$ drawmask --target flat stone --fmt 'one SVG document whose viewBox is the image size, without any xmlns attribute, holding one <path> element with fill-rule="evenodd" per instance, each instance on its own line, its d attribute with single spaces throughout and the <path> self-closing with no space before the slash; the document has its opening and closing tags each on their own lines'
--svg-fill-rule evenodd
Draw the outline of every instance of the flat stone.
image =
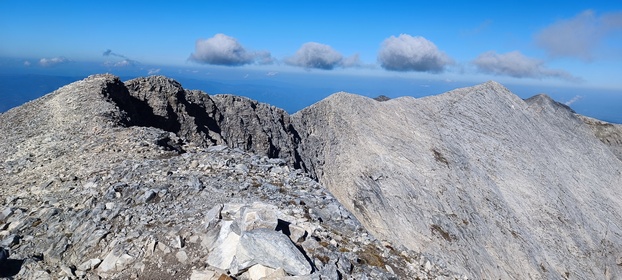
<svg viewBox="0 0 622 280">
<path fill-rule="evenodd" d="M 190 280 L 216 280 L 218 279 L 217 274 L 216 272 L 208 270 L 201 270 L 203 271 L 197 270 L 193 270 L 190 276 Z"/>
<path fill-rule="evenodd" d="M 277 270 L 275 269 L 264 266 L 260 264 L 258 264 L 251 266 L 248 270 L 248 277 L 252 280 L 259 280 L 275 272 Z"/>
<path fill-rule="evenodd" d="M 302 253 L 295 246 L 287 236 L 279 232 L 273 230 L 263 229 L 254 229 L 256 230 L 247 231 L 243 233 L 239 241 L 240 245 L 237 249 L 236 258 L 238 265 L 238 270 L 241 271 L 245 270 L 256 264 L 260 264 L 274 269 L 281 267 L 288 273 L 296 276 L 309 274 L 312 270 L 311 266 Z"/>
</svg>

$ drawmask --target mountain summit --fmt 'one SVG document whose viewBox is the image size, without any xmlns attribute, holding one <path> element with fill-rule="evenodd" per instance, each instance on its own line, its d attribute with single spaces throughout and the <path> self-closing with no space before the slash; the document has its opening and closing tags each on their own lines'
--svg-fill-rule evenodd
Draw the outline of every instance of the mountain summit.
<svg viewBox="0 0 622 280">
<path fill-rule="evenodd" d="M 67 277 L 217 279 L 275 279 L 292 276 L 327 279 L 434 279 L 474 278 L 479 279 L 622 279 L 622 179 L 622 127 L 575 114 L 571 109 L 542 94 L 523 101 L 496 81 L 424 98 L 405 97 L 380 101 L 342 91 L 290 116 L 280 109 L 242 97 L 187 90 L 175 81 L 159 75 L 122 82 L 112 75 L 94 75 L 0 115 L 0 161 L 0 244 L 3 248 L 2 275 L 31 279 Z"/>
</svg>

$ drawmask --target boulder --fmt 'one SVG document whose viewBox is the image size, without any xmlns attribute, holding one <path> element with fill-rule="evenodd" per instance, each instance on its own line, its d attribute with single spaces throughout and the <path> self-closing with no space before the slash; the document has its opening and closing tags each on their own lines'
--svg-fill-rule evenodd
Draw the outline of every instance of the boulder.
<svg viewBox="0 0 622 280">
<path fill-rule="evenodd" d="M 279 232 L 272 230 L 260 228 L 244 232 L 240 238 L 240 245 L 237 249 L 236 255 L 237 267 L 237 271 L 243 271 L 257 264 L 272 268 L 283 268 L 288 274 L 296 276 L 303 275 L 309 275 L 312 271 L 312 267 L 305 257 L 291 241 L 288 237 Z"/>
</svg>

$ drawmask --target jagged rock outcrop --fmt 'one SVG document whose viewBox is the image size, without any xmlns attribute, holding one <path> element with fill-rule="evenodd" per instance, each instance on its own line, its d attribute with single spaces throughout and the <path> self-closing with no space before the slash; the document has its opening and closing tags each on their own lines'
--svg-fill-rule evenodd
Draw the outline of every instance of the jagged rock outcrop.
<svg viewBox="0 0 622 280">
<path fill-rule="evenodd" d="M 195 118 L 204 114 L 188 108 L 190 102 L 209 109 L 207 115 L 218 121 L 219 106 L 212 107 L 208 97 L 193 96 L 194 92 L 183 90 L 171 80 L 159 77 L 135 80 L 124 84 L 112 75 L 96 75 L 61 88 L 50 94 L 0 115 L 0 129 L 9 133 L 0 134 L 0 247 L 9 249 L 7 258 L 0 258 L 0 276 L 28 279 L 257 279 L 264 276 L 277 278 L 297 275 L 306 279 L 364 279 L 457 278 L 453 274 L 416 252 L 375 238 L 323 187 L 299 171 L 288 167 L 285 161 L 212 144 L 219 134 L 208 125 L 209 133 L 199 127 Z M 231 257 L 231 262 L 214 260 L 224 257 L 218 250 Z"/>
<path fill-rule="evenodd" d="M 151 77 L 138 78 L 122 83 L 118 80 L 111 81 L 110 99 L 116 103 L 124 116 L 123 121 L 125 125 L 134 126 L 153 127 L 174 133 L 183 141 L 192 142 L 198 145 L 206 147 L 213 145 L 227 145 L 234 148 L 241 148 L 247 151 L 275 158 L 281 158 L 286 160 L 290 166 L 299 167 L 300 160 L 296 153 L 296 146 L 299 140 L 289 121 L 289 116 L 284 110 L 246 98 L 229 95 L 223 95 L 209 96 L 203 92 L 195 90 L 186 90 L 177 82 L 169 78 L 161 76 L 149 76 Z M 179 144 L 170 143 L 174 149 Z"/>
<path fill-rule="evenodd" d="M 622 229 L 615 225 L 622 223 L 622 165 L 609 148 L 598 140 L 590 129 L 567 108 L 541 95 L 525 102 L 494 81 L 473 87 L 455 90 L 440 95 L 417 99 L 406 97 L 380 102 L 364 97 L 346 93 L 338 93 L 292 115 L 292 120 L 302 140 L 299 146 L 300 155 L 309 171 L 376 236 L 421 252 L 447 267 L 476 279 L 614 279 L 622 277 Z"/>
<path fill-rule="evenodd" d="M 220 122 L 223 118 L 212 99 L 203 92 L 186 90 L 176 81 L 162 76 L 152 76 L 144 78 L 138 78 L 125 82 L 126 92 L 129 94 L 119 93 L 121 97 L 114 99 L 121 108 L 130 114 L 130 125 L 134 125 L 159 128 L 171 132 L 188 141 L 206 146 L 226 143 L 221 136 Z"/>
<path fill-rule="evenodd" d="M 270 157 L 284 159 L 292 166 L 299 169 L 301 160 L 297 152 L 296 147 L 300 140 L 298 135 L 292 125 L 288 114 L 283 110 L 267 104 L 258 102 L 244 97 L 229 95 L 213 95 L 212 98 L 223 115 L 223 119 L 219 122 L 222 129 L 221 133 L 230 147 L 241 148 L 248 151 L 266 155 Z"/>
</svg>

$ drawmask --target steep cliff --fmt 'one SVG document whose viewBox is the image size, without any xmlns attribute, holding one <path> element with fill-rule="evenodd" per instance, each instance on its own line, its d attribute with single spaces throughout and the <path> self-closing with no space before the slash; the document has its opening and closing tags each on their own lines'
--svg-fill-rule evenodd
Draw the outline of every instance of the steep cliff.
<svg viewBox="0 0 622 280">
<path fill-rule="evenodd" d="M 380 102 L 348 93 L 338 93 L 293 115 L 292 119 L 302 140 L 299 149 L 307 170 L 330 190 L 376 236 L 424 253 L 448 267 L 477 279 L 553 279 L 574 278 L 585 279 L 622 277 L 622 230 L 617 226 L 622 220 L 622 164 L 615 156 L 572 111 L 542 95 L 524 102 L 498 83 L 489 82 L 475 87 L 459 89 L 435 96 L 418 99 L 407 97 Z"/>
</svg>

